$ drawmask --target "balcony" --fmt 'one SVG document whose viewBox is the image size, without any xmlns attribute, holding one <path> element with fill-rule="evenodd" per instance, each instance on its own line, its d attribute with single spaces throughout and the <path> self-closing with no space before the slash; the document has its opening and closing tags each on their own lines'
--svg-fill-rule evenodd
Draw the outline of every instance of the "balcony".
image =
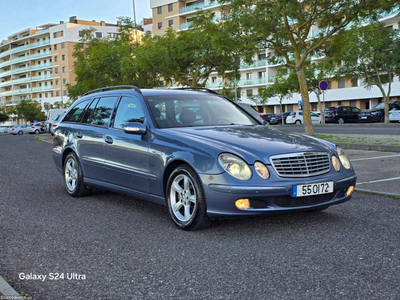
<svg viewBox="0 0 400 300">
<path fill-rule="evenodd" d="M 11 50 L 8 50 L 6 51 L 0 53 L 0 58 L 11 54 Z"/>
<path fill-rule="evenodd" d="M 4 77 L 8 76 L 12 74 L 12 72 L 10 69 L 9 71 L 3 72 L 0 73 L 0 78 L 3 77 Z"/>
<path fill-rule="evenodd" d="M 267 78 L 259 78 L 257 79 L 252 79 L 244 80 L 240 80 L 237 85 L 243 87 L 241 86 L 258 85 L 265 85 L 267 82 Z"/>
<path fill-rule="evenodd" d="M 11 70 L 12 74 L 15 74 L 20 72 L 24 72 L 30 70 L 30 68 L 28 65 L 27 67 L 23 67 Z"/>
<path fill-rule="evenodd" d="M 27 49 L 31 48 L 30 47 L 29 43 L 28 45 L 18 46 L 20 47 L 13 48 L 9 51 L 12 51 L 9 53 L 14 53 Z"/>
<path fill-rule="evenodd" d="M 51 84 L 50 86 L 46 86 L 36 87 L 32 88 L 32 92 L 42 91 L 51 90 L 53 89 L 53 87 Z"/>
<path fill-rule="evenodd" d="M 42 58 L 40 57 L 49 56 L 52 54 L 51 51 L 48 51 L 44 52 L 31 55 L 31 59 Z"/>
<path fill-rule="evenodd" d="M 51 74 L 47 74 L 49 75 L 43 75 L 35 76 L 31 77 L 32 81 L 41 80 L 52 79 L 53 77 L 53 75 Z"/>
<path fill-rule="evenodd" d="M 13 91 L 7 91 L 3 92 L 0 92 L 0 96 L 4 97 L 7 96 L 14 94 L 13 93 Z"/>
<path fill-rule="evenodd" d="M 43 68 L 51 67 L 52 65 L 52 63 L 46 63 L 44 64 L 40 64 L 31 66 L 31 70 L 35 70 Z"/>
<path fill-rule="evenodd" d="M 189 6 L 181 8 L 179 11 L 179 13 L 185 13 L 194 11 L 198 9 L 201 9 L 209 7 L 216 5 L 218 5 L 218 2 L 214 1 L 210 1 L 212 2 L 204 3 L 200 3 L 196 5 Z"/>
<path fill-rule="evenodd" d="M 3 67 L 11 64 L 11 60 L 8 60 L 2 63 L 0 63 L 0 67 Z"/>
<path fill-rule="evenodd" d="M 46 45 L 50 44 L 50 40 L 45 40 L 47 41 L 38 42 L 30 44 L 30 48 L 33 48 Z"/>
<path fill-rule="evenodd" d="M 254 61 L 252 64 L 245 64 L 247 63 L 240 64 L 240 69 L 244 69 L 260 67 L 266 67 L 267 63 L 267 60 L 265 59 L 261 60 Z"/>
</svg>

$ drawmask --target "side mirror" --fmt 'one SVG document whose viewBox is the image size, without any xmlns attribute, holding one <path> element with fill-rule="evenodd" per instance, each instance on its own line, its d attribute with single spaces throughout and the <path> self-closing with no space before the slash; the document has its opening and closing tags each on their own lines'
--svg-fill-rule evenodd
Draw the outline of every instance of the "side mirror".
<svg viewBox="0 0 400 300">
<path fill-rule="evenodd" d="M 127 123 L 124 129 L 124 132 L 129 134 L 144 135 L 147 131 L 147 127 L 143 123 L 135 122 L 129 122 L 131 123 Z"/>
</svg>

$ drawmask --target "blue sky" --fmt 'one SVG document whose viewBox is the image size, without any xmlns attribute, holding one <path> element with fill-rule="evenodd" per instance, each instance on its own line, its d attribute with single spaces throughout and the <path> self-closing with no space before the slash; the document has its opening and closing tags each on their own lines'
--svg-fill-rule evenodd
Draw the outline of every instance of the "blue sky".
<svg viewBox="0 0 400 300">
<path fill-rule="evenodd" d="M 61 21 L 67 22 L 71 16 L 77 16 L 78 19 L 89 20 L 103 21 L 116 24 L 118 16 L 125 16 L 133 18 L 133 0 L 33 0 L 0 0 L 0 40 L 7 39 L 8 36 L 29 27 L 34 27 L 49 23 L 55 23 L 57 24 Z M 135 0 L 137 22 L 139 23 L 145 17 L 151 17 L 150 0 Z"/>
</svg>

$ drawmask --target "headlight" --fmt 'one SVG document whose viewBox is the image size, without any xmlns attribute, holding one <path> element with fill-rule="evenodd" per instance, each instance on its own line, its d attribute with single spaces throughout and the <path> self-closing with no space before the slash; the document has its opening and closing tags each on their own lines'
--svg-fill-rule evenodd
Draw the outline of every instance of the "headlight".
<svg viewBox="0 0 400 300">
<path fill-rule="evenodd" d="M 270 175 L 268 170 L 266 166 L 262 163 L 257 161 L 256 163 L 255 161 L 254 167 L 256 172 L 260 177 L 264 179 L 268 179 Z"/>
<path fill-rule="evenodd" d="M 338 158 L 334 155 L 332 157 L 332 164 L 335 170 L 339 172 L 340 170 L 340 163 Z"/>
<path fill-rule="evenodd" d="M 229 174 L 238 179 L 243 180 L 247 180 L 251 178 L 252 174 L 251 170 L 247 164 L 247 163 L 235 155 L 223 153 L 219 155 L 218 160 L 220 164 Z"/>
<path fill-rule="evenodd" d="M 339 158 L 342 164 L 345 169 L 350 169 L 351 167 L 351 166 L 350 162 L 348 158 L 344 152 L 342 148 L 338 147 L 337 146 L 337 150 L 339 157 Z"/>
</svg>

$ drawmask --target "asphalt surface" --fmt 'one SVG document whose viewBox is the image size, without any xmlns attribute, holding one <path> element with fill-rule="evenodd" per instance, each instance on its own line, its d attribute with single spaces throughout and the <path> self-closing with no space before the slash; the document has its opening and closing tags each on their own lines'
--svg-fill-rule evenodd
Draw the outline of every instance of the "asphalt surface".
<svg viewBox="0 0 400 300">
<path fill-rule="evenodd" d="M 400 243 L 398 239 L 400 206 L 399 199 L 366 194 L 355 193 L 351 201 L 332 207 L 320 213 L 305 213 L 244 219 L 217 221 L 208 229 L 189 233 L 178 229 L 170 222 L 167 208 L 127 196 L 101 191 L 84 198 L 71 198 L 64 190 L 61 175 L 55 170 L 51 157 L 51 145 L 25 136 L 0 136 L 0 274 L 11 282 L 14 288 L 36 299 L 305 299 L 400 299 Z M 23 274 L 46 276 L 45 280 L 20 279 Z M 364 158 L 363 154 L 349 153 L 350 158 Z M 55 280 L 55 273 L 64 274 L 64 279 Z M 378 159 L 373 170 L 382 166 Z"/>
</svg>

